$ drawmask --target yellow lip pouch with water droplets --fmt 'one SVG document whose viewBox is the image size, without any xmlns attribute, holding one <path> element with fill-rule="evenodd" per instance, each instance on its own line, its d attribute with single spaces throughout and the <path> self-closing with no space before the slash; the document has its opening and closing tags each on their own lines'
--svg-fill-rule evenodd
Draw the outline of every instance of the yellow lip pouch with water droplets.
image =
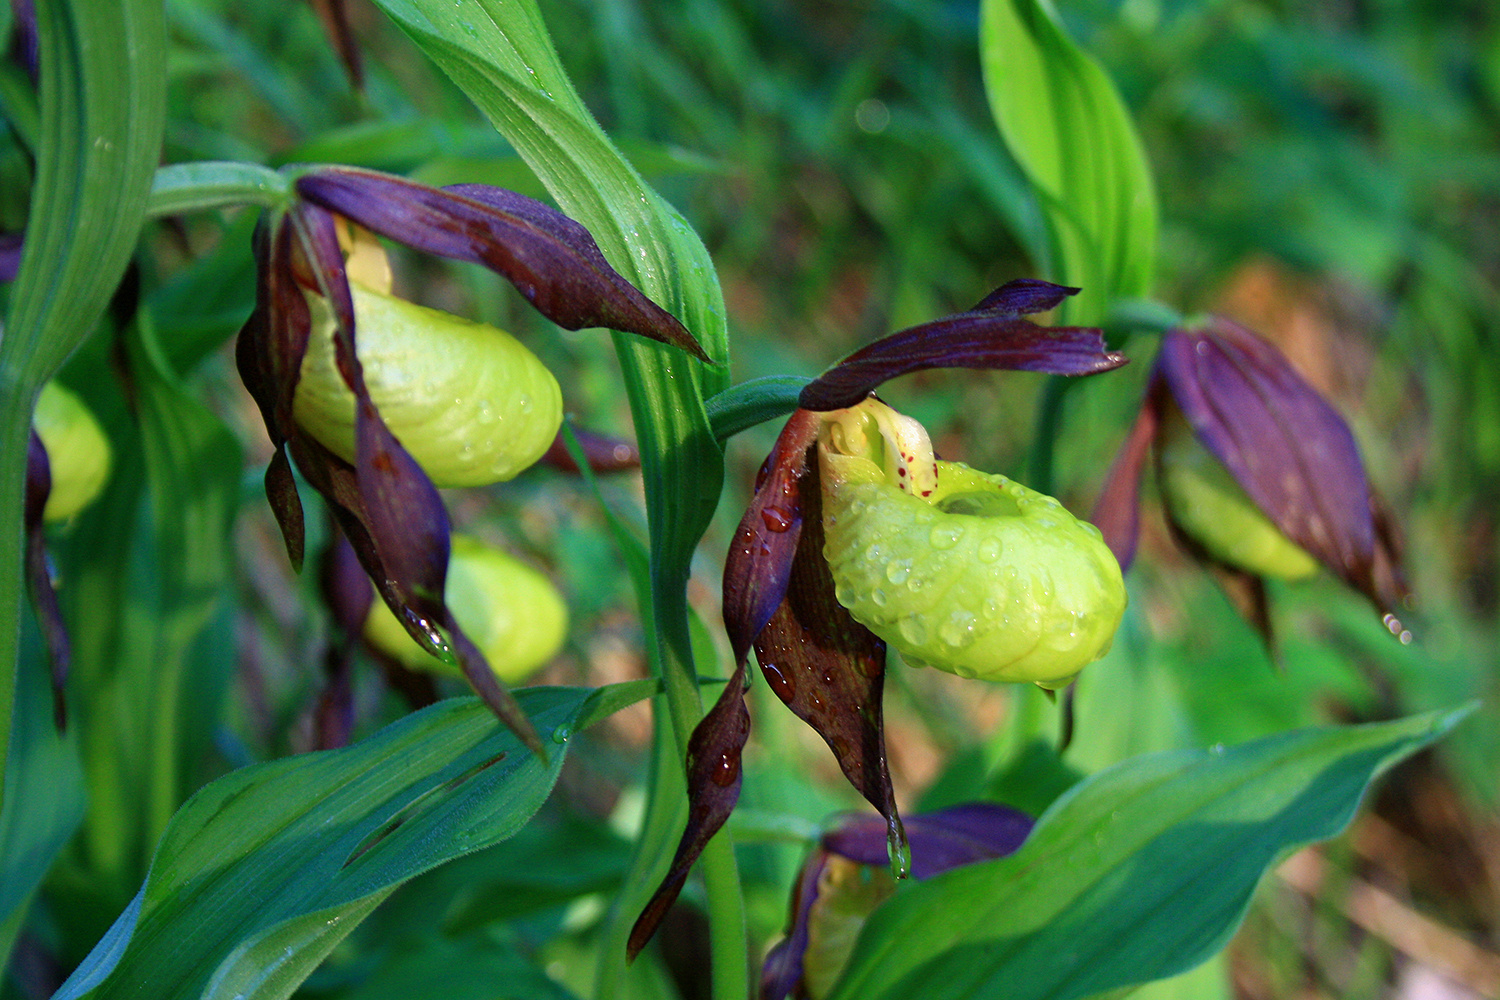
<svg viewBox="0 0 1500 1000">
<path fill-rule="evenodd" d="M 351 282 L 355 316 L 357 350 L 371 398 L 390 430 L 438 487 L 482 486 L 509 479 L 536 462 L 555 438 L 562 418 L 561 392 L 553 375 L 529 349 L 503 330 L 423 307 Z M 312 330 L 293 402 L 297 424 L 346 461 L 354 461 L 354 396 L 338 373 L 335 361 L 333 316 L 324 298 L 308 295 Z"/>
<path fill-rule="evenodd" d="M 834 579 L 838 601 L 859 621 L 915 665 L 930 666 L 966 677 L 1013 682 L 1032 682 L 1049 689 L 1064 687 L 1082 668 L 1108 651 L 1127 600 L 1119 567 L 1096 527 L 1075 518 L 1056 501 L 999 475 L 988 475 L 961 464 L 932 461 L 930 441 L 919 425 L 873 400 L 832 417 L 819 446 L 826 558 Z"/>
</svg>

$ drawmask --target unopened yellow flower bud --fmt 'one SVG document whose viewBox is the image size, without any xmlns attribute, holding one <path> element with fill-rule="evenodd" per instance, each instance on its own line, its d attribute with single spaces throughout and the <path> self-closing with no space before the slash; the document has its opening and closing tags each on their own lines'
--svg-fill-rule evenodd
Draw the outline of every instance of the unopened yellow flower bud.
<svg viewBox="0 0 1500 1000">
<path fill-rule="evenodd" d="M 454 534 L 444 596 L 456 622 L 485 657 L 496 675 L 508 684 L 519 683 L 552 659 L 560 649 L 567 633 L 567 608 L 548 577 L 499 549 L 469 536 Z M 416 643 L 382 601 L 374 601 L 364 626 L 364 637 L 370 644 L 413 670 L 451 671 L 444 662 Z"/>
</svg>

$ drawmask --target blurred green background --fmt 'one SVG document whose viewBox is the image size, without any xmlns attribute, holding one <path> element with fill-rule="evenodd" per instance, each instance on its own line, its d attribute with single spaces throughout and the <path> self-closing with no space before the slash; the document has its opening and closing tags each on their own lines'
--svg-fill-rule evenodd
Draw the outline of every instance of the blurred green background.
<svg viewBox="0 0 1500 1000">
<path fill-rule="evenodd" d="M 1431 973 L 1461 998 L 1500 984 L 1500 649 L 1500 10 L 1486 2 L 1059 1 L 1061 21 L 1118 83 L 1154 168 L 1163 219 L 1156 297 L 1185 313 L 1221 311 L 1272 337 L 1351 420 L 1371 475 L 1406 534 L 1414 644 L 1395 643 L 1366 604 L 1327 580 L 1272 589 L 1283 653 L 1275 666 L 1208 577 L 1175 550 L 1150 500 L 1125 624 L 1112 653 L 1082 678 L 1075 745 L 1058 761 L 1056 711 L 1034 692 L 986 687 L 895 666 L 887 695 L 892 763 L 904 808 L 976 795 L 987 768 L 1027 776 L 1032 809 L 1038 773 L 1057 782 L 1149 749 L 1229 743 L 1315 721 L 1383 718 L 1483 697 L 1486 705 L 1439 748 L 1399 770 L 1349 837 L 1321 852 L 1321 882 L 1300 869 L 1272 880 L 1228 957 L 1191 982 L 1155 988 L 1162 997 L 1411 997 Z M 701 233 L 718 267 L 728 306 L 735 381 L 777 373 L 812 375 L 871 337 L 966 307 L 1011 277 L 1046 277 L 1039 208 L 996 133 L 979 75 L 977 4 L 890 0 L 547 0 L 541 7 L 584 99 L 616 142 Z M 187 648 L 168 776 L 118 794 L 154 797 L 139 830 L 96 808 L 48 884 L 22 953 L 76 961 L 136 890 L 163 818 L 197 785 L 230 767 L 304 748 L 326 625 L 311 580 L 292 578 L 259 491 L 266 446 L 225 347 L 253 301 L 248 219 L 231 213 L 156 226 L 140 261 L 156 334 L 189 391 L 227 422 L 246 450 L 228 585 L 201 610 L 208 627 Z M 440 183 L 483 180 L 542 197 L 540 186 L 471 106 L 371 5 L 351 0 L 347 9 L 363 53 L 364 90 L 353 90 L 311 6 L 171 0 L 170 112 L 164 163 L 209 159 L 360 164 Z M 582 989 L 591 924 L 620 875 L 650 727 L 637 709 L 580 745 L 556 799 L 500 859 L 480 854 L 409 885 L 305 986 L 306 995 L 355 996 L 372 960 L 432 969 L 484 962 L 497 941 Z M 555 575 L 573 608 L 574 637 L 544 680 L 594 684 L 642 673 L 642 643 L 626 576 L 596 497 L 575 481 L 538 471 L 509 484 L 450 496 L 455 523 L 498 540 Z M 778 933 L 807 826 L 858 805 L 822 746 L 758 689 L 740 830 L 756 941 Z M 397 286 L 409 297 L 511 328 L 558 373 L 568 409 L 586 426 L 629 434 L 629 417 L 607 337 L 550 329 L 492 274 L 400 257 Z M 926 423 L 943 455 L 1024 478 L 1030 466 L 1042 377 L 945 372 L 906 377 L 882 395 Z M 1067 395 L 1053 486 L 1064 503 L 1086 513 L 1138 403 L 1156 341 L 1138 334 L 1120 344 L 1134 363 Z M 720 557 L 776 428 L 762 426 L 731 441 L 729 487 L 690 591 L 716 637 Z M 367 672 L 360 686 L 360 733 L 404 710 Z M 628 477 L 605 483 L 602 499 L 639 528 L 638 490 Z M 0 146 L 1 192 L 23 190 L 29 166 L 14 144 Z M 60 560 L 89 548 L 106 512 L 62 538 Z M 92 343 L 63 377 L 81 382 L 98 370 L 103 347 Z M 0 231 L 18 228 L 25 202 L 0 193 Z M 142 712 L 162 709 L 147 690 L 124 700 Z M 99 408 L 118 429 L 128 418 L 106 400 Z"/>
</svg>

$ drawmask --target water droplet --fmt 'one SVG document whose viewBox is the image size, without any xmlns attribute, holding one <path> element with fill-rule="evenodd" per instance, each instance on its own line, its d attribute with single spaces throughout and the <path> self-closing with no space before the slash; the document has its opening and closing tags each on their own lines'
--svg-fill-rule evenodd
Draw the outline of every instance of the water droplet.
<svg viewBox="0 0 1500 1000">
<path fill-rule="evenodd" d="M 553 731 L 551 735 L 553 742 L 560 745 L 568 742 L 571 737 L 571 727 L 565 724 L 556 727 Z"/>
<path fill-rule="evenodd" d="M 969 612 L 960 610 L 952 613 L 942 624 L 939 629 L 939 637 L 942 642 L 956 650 L 963 649 L 973 644 L 975 640 L 974 630 L 975 616 Z"/>
<path fill-rule="evenodd" d="M 906 581 L 911 571 L 911 560 L 896 560 L 887 565 L 885 574 L 887 579 L 894 584 L 900 584 Z"/>
<path fill-rule="evenodd" d="M 875 605 L 883 607 L 888 603 L 888 594 L 883 588 L 876 588 L 870 597 Z"/>
<path fill-rule="evenodd" d="M 763 674 L 774 693 L 784 702 L 790 702 L 795 695 L 796 689 L 792 677 L 782 671 L 780 667 L 773 663 L 762 663 L 761 666 Z"/>
<path fill-rule="evenodd" d="M 774 506 L 767 506 L 761 510 L 761 518 L 767 530 L 777 533 L 784 533 L 793 525 L 793 518 L 784 509 Z"/>
<path fill-rule="evenodd" d="M 935 548 L 941 550 L 951 549 L 956 545 L 963 533 L 963 528 L 958 525 L 939 525 L 933 528 L 929 535 L 929 543 Z"/>
<path fill-rule="evenodd" d="M 998 537 L 988 536 L 982 540 L 977 548 L 977 556 L 982 562 L 993 563 L 999 560 L 1004 550 L 1003 542 Z"/>
<path fill-rule="evenodd" d="M 721 787 L 725 787 L 731 784 L 738 778 L 740 766 L 737 758 L 727 753 L 721 754 L 710 773 L 710 778 L 713 782 Z"/>
<path fill-rule="evenodd" d="M 522 414 L 527 414 L 531 413 L 534 407 L 533 401 L 529 394 L 522 394 L 517 401 L 519 409 Z"/>
<path fill-rule="evenodd" d="M 895 878 L 902 879 L 909 877 L 911 870 L 911 857 L 909 844 L 897 829 L 888 829 L 888 856 L 892 872 Z"/>
<path fill-rule="evenodd" d="M 907 589 L 914 594 L 919 592 L 924 589 L 928 581 L 924 576 L 919 575 L 915 575 L 907 579 L 906 585 Z"/>
<path fill-rule="evenodd" d="M 928 632 L 927 625 L 920 616 L 912 615 L 901 620 L 899 628 L 902 637 L 913 646 L 924 646 L 928 640 Z"/>
<path fill-rule="evenodd" d="M 1209 747 L 1209 753 L 1214 756 L 1222 756 L 1225 752 L 1225 746 L 1221 743 L 1217 743 Z"/>
</svg>

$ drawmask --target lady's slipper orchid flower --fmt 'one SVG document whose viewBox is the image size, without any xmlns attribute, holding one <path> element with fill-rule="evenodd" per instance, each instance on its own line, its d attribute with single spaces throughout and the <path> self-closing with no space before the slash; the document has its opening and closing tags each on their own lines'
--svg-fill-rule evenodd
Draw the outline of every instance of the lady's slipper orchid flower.
<svg viewBox="0 0 1500 1000">
<path fill-rule="evenodd" d="M 865 921 L 896 889 L 888 866 L 885 824 L 877 817 L 852 818 L 824 836 L 801 870 L 793 894 L 787 936 L 770 951 L 762 968 L 760 1000 L 783 1000 L 790 995 L 802 1000 L 819 1000 L 828 995 L 846 963 Z M 1020 848 L 1034 825 L 1032 818 L 1010 807 L 989 803 L 968 803 L 908 817 L 905 826 L 911 849 L 911 875 L 921 880 L 958 867 L 1011 854 Z"/>
<path fill-rule="evenodd" d="M 1392 634 L 1411 640 L 1395 613 L 1409 594 L 1399 568 L 1399 544 L 1394 527 L 1370 487 L 1351 431 L 1336 410 L 1297 374 L 1285 357 L 1261 337 L 1224 319 L 1213 318 L 1200 328 L 1170 330 L 1164 338 L 1138 418 L 1111 469 L 1093 517 L 1123 567 L 1130 566 L 1138 542 L 1140 478 L 1148 450 L 1155 444 L 1157 471 L 1169 524 L 1186 550 L 1215 569 L 1231 598 L 1270 646 L 1273 640 L 1263 579 L 1299 579 L 1324 566 L 1374 603 Z"/>
<path fill-rule="evenodd" d="M 303 559 L 303 515 L 290 460 L 323 498 L 379 594 L 409 634 L 438 657 L 453 661 L 498 717 L 539 753 L 542 745 L 518 705 L 455 620 L 443 597 L 450 550 L 448 515 L 419 454 L 444 482 L 471 484 L 506 477 L 542 454 L 556 429 L 555 383 L 532 366 L 524 349 L 497 331 L 392 300 L 376 266 L 339 236 L 344 220 L 419 250 L 487 266 L 512 282 L 538 311 L 563 328 L 605 327 L 648 337 L 705 357 L 689 331 L 611 268 L 584 227 L 540 202 L 480 184 L 438 189 L 370 171 L 332 167 L 307 170 L 294 182 L 298 202 L 257 232 L 258 300 L 237 341 L 240 374 L 261 411 L 276 451 L 266 474 L 266 490 L 295 566 Z M 524 456 L 510 449 L 525 437 Z M 375 354 L 361 349 L 368 338 Z"/>
<path fill-rule="evenodd" d="M 737 666 L 720 697 L 695 729 L 687 751 L 689 821 L 668 874 L 636 924 L 628 945 L 632 957 L 648 942 L 706 843 L 726 820 L 739 796 L 741 755 L 750 728 L 743 696 L 750 648 L 775 694 L 827 741 L 847 779 L 885 818 L 890 862 L 903 875 L 910 861 L 887 767 L 881 705 L 887 641 L 922 663 L 972 676 L 1060 685 L 1105 649 L 1124 606 L 1123 585 L 1102 541 L 1053 502 L 999 477 L 936 461 L 921 426 L 869 398 L 874 388 L 903 373 L 941 367 L 1012 369 L 1082 376 L 1117 368 L 1125 359 L 1107 352 L 1097 329 L 1039 327 L 1022 317 L 1053 308 L 1077 290 L 1030 279 L 1008 283 L 969 310 L 888 336 L 856 352 L 805 387 L 765 466 L 726 560 L 722 612 Z"/>
</svg>

